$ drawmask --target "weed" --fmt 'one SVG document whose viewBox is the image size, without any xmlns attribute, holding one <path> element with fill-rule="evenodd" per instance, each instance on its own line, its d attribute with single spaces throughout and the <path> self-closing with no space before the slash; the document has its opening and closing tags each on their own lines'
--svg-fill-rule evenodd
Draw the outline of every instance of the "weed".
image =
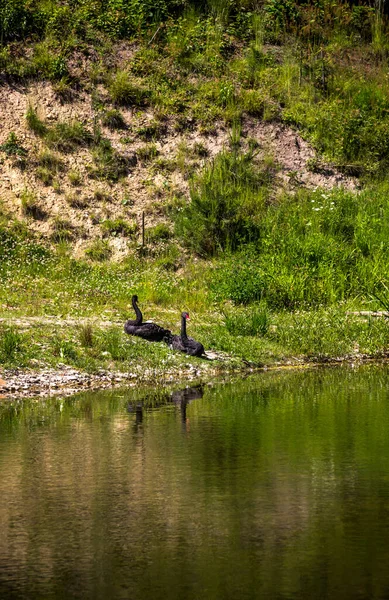
<svg viewBox="0 0 389 600">
<path fill-rule="evenodd" d="M 46 134 L 48 129 L 46 124 L 40 118 L 36 109 L 30 104 L 27 111 L 26 116 L 26 120 L 28 128 L 40 137 L 44 137 Z"/>
<path fill-rule="evenodd" d="M 264 336 L 267 334 L 271 322 L 268 310 L 264 306 L 263 308 L 253 306 L 243 312 L 224 313 L 224 319 L 226 328 L 232 335 L 255 336 Z"/>
<path fill-rule="evenodd" d="M 131 237 L 136 233 L 138 228 L 136 223 L 129 223 L 122 218 L 118 218 L 114 220 L 109 219 L 102 222 L 101 227 L 103 234 L 108 235 L 113 235 L 120 234 L 126 237 Z"/>
<path fill-rule="evenodd" d="M 30 216 L 35 219 L 40 220 L 46 217 L 46 213 L 41 206 L 36 196 L 32 191 L 25 188 L 21 193 L 20 197 L 21 201 L 21 206 L 22 214 L 26 216 Z"/>
<path fill-rule="evenodd" d="M 109 353 L 113 360 L 123 361 L 129 358 L 129 348 L 126 343 L 126 339 L 122 333 L 122 331 L 115 328 L 111 328 L 103 334 L 102 343 L 102 347 Z"/>
<path fill-rule="evenodd" d="M 112 78 L 109 84 L 109 90 L 112 101 L 114 104 L 124 106 L 135 106 L 144 105 L 147 96 L 146 92 L 132 82 L 129 75 L 126 71 L 118 71 Z"/>
<path fill-rule="evenodd" d="M 203 142 L 195 142 L 192 149 L 193 154 L 198 157 L 203 158 L 207 157 L 209 154 L 209 152 L 207 148 L 204 144 Z"/>
<path fill-rule="evenodd" d="M 75 230 L 72 224 L 67 220 L 60 217 L 56 217 L 53 222 L 52 232 L 51 239 L 55 242 L 61 242 L 65 241 L 65 242 L 73 240 L 75 235 Z"/>
<path fill-rule="evenodd" d="M 102 124 L 107 127 L 111 130 L 123 130 L 127 128 L 127 126 L 123 116 L 117 109 L 107 110 L 107 111 L 103 112 L 101 120 Z"/>
<path fill-rule="evenodd" d="M 0 330 L 0 363 L 7 363 L 20 362 L 20 358 L 24 351 L 24 340 L 22 335 L 12 326 L 2 326 Z"/>
<path fill-rule="evenodd" d="M 102 240 L 96 239 L 91 245 L 85 252 L 86 257 L 93 261 L 100 262 L 105 261 L 109 259 L 112 253 L 109 244 L 107 240 Z"/>
<path fill-rule="evenodd" d="M 155 144 L 149 143 L 137 149 L 137 155 L 140 161 L 144 163 L 151 161 L 153 159 L 158 156 L 159 152 Z"/>
<path fill-rule="evenodd" d="M 48 186 L 48 185 L 52 184 L 53 179 L 53 175 L 51 171 L 48 168 L 40 166 L 35 171 L 35 175 L 42 181 L 44 185 Z"/>
<path fill-rule="evenodd" d="M 65 198 L 67 202 L 72 208 L 81 209 L 85 209 L 88 205 L 88 201 L 86 198 L 77 193 L 66 194 Z"/>
<path fill-rule="evenodd" d="M 62 360 L 69 360 L 73 362 L 77 360 L 77 351 L 72 341 L 58 337 L 53 340 L 53 354 L 58 357 Z"/>
<path fill-rule="evenodd" d="M 112 146 L 108 140 L 101 140 L 100 144 L 95 149 L 93 153 L 95 163 L 94 167 L 90 169 L 90 177 L 97 179 L 103 179 L 114 182 L 127 175 L 130 167 L 133 163 L 126 157 L 120 154 L 112 148 Z"/>
<path fill-rule="evenodd" d="M 68 178 L 71 185 L 76 187 L 81 185 L 82 179 L 81 173 L 77 170 L 70 170 L 68 173 Z"/>
<path fill-rule="evenodd" d="M 39 153 L 38 158 L 38 164 L 41 166 L 51 170 L 52 172 L 61 171 L 64 169 L 64 164 L 62 160 L 58 155 L 54 153 L 49 150 L 45 149 Z"/>
<path fill-rule="evenodd" d="M 69 81 L 67 76 L 65 76 L 56 81 L 53 82 L 53 89 L 56 96 L 60 99 L 62 103 L 67 102 L 71 102 L 74 97 L 74 92 Z"/>
<path fill-rule="evenodd" d="M 170 229 L 166 223 L 160 223 L 154 227 L 147 230 L 147 237 L 150 242 L 166 241 L 166 240 L 170 239 L 172 234 Z"/>
<path fill-rule="evenodd" d="M 25 157 L 27 155 L 27 151 L 20 143 L 15 133 L 14 132 L 10 132 L 6 141 L 6 142 L 0 145 L 0 150 L 4 152 L 9 156 Z"/>
<path fill-rule="evenodd" d="M 87 323 L 80 326 L 79 337 L 81 346 L 84 348 L 92 348 L 94 344 L 93 331 L 92 325 L 89 323 Z"/>
<path fill-rule="evenodd" d="M 47 131 L 46 140 L 49 146 L 61 152 L 71 152 L 75 150 L 75 148 L 82 146 L 88 146 L 93 142 L 93 137 L 83 124 L 77 121 L 74 121 L 69 123 L 63 122 L 58 123 L 52 128 Z"/>
<path fill-rule="evenodd" d="M 155 121 L 149 123 L 138 128 L 136 132 L 138 137 L 144 141 L 148 142 L 154 140 L 158 140 L 166 131 L 166 126 L 162 123 Z"/>
<path fill-rule="evenodd" d="M 98 201 L 103 201 L 107 202 L 112 200 L 112 199 L 109 193 L 102 189 L 98 188 L 99 189 L 95 189 L 94 194 L 94 198 Z"/>
</svg>

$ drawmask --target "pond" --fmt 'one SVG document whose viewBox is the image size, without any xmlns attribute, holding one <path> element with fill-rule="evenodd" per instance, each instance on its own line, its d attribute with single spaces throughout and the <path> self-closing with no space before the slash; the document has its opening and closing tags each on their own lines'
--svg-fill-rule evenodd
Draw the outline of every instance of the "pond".
<svg viewBox="0 0 389 600">
<path fill-rule="evenodd" d="M 84 394 L 73 398 L 3 402 L 0 406 L 0 599 L 31 599 L 72 598 L 155 600 L 218 599 L 383 599 L 389 596 L 389 367 L 372 366 L 283 373 L 265 373 L 232 382 L 201 385 L 182 390 L 148 388 Z"/>
</svg>

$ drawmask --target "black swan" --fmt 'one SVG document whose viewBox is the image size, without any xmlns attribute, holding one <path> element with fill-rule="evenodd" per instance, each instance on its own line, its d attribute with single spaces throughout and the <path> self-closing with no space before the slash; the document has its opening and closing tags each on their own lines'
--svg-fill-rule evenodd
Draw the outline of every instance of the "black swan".
<svg viewBox="0 0 389 600">
<path fill-rule="evenodd" d="M 124 325 L 124 330 L 127 334 L 136 336 L 149 341 L 161 341 L 165 339 L 169 339 L 171 335 L 170 331 L 156 324 L 148 322 L 144 323 L 142 322 L 143 318 L 141 311 L 137 305 L 138 299 L 137 295 L 132 295 L 132 303 L 136 316 L 136 320 L 128 320 Z"/>
<path fill-rule="evenodd" d="M 173 335 L 168 338 L 168 343 L 173 349 L 178 350 L 192 356 L 200 356 L 205 354 L 205 351 L 203 345 L 192 338 L 187 336 L 186 329 L 186 322 L 189 318 L 189 314 L 187 312 L 183 312 L 181 316 L 181 331 L 180 335 Z"/>
</svg>

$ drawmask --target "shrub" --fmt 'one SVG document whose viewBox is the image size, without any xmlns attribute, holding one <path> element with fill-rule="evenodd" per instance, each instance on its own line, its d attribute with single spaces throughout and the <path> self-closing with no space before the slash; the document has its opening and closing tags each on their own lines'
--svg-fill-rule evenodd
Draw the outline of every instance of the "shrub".
<svg viewBox="0 0 389 600">
<path fill-rule="evenodd" d="M 244 154 L 224 151 L 216 157 L 212 163 L 206 166 L 201 173 L 193 178 L 190 187 L 191 203 L 178 212 L 175 217 L 177 233 L 186 245 L 202 256 L 211 256 L 222 250 L 235 250 L 243 243 L 253 241 L 258 238 L 260 229 L 260 217 L 263 212 L 268 191 L 269 175 L 253 165 L 253 151 Z"/>
</svg>

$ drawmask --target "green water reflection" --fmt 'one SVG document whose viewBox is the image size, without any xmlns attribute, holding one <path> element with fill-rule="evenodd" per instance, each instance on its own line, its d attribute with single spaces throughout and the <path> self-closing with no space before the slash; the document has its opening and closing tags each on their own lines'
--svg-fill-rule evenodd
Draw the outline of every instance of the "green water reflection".
<svg viewBox="0 0 389 600">
<path fill-rule="evenodd" d="M 0 598 L 77 598 L 154 600 L 283 598 L 382 599 L 389 598 L 389 371 L 387 367 L 368 367 L 357 369 L 329 369 L 303 373 L 263 374 L 233 383 L 200 386 L 188 393 L 144 390 L 86 394 L 73 399 L 6 403 L 0 404 Z"/>
</svg>

